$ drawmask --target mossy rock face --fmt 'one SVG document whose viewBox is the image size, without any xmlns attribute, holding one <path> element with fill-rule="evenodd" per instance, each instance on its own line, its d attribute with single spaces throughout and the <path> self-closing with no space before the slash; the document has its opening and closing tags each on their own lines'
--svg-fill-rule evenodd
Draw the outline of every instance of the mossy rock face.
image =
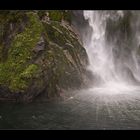
<svg viewBox="0 0 140 140">
<path fill-rule="evenodd" d="M 67 23 L 71 24 L 72 17 L 71 14 L 72 14 L 70 10 L 41 10 L 43 11 L 38 11 L 38 16 L 39 14 L 40 19 L 42 19 L 47 16 L 48 16 L 49 20 L 53 21 L 60 22 L 63 20 L 69 22 Z"/>
<path fill-rule="evenodd" d="M 3 13 L 3 11 L 0 12 L 0 19 L 2 19 L 0 23 L 1 30 L 3 30 L 2 34 L 0 37 L 0 98 L 10 99 L 14 100 L 23 101 L 30 101 L 43 92 L 47 97 L 54 97 L 60 95 L 61 89 L 78 88 L 83 85 L 83 76 L 85 72 L 85 68 L 88 62 L 87 55 L 85 50 L 82 45 L 79 41 L 77 36 L 74 32 L 69 25 L 65 26 L 61 23 L 61 19 L 65 17 L 64 11 L 55 10 L 48 13 L 51 20 L 46 22 L 42 22 L 41 17 L 48 11 L 44 11 L 44 13 L 38 13 L 41 11 L 21 11 L 23 12 L 15 11 L 7 11 Z M 15 24 L 18 28 L 14 30 Z M 9 38 L 8 45 L 6 43 Z M 6 37 L 6 39 L 3 38 Z"/>
</svg>

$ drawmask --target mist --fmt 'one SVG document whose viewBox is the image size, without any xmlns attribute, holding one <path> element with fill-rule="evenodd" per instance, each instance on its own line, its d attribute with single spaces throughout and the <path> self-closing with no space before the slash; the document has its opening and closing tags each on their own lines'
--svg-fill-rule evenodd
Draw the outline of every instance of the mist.
<svg viewBox="0 0 140 140">
<path fill-rule="evenodd" d="M 93 88 L 96 88 L 96 86 L 106 88 L 110 90 L 110 88 L 116 89 L 117 91 L 122 90 L 127 90 L 132 89 L 132 85 L 136 86 L 140 85 L 140 73 L 139 75 L 140 68 L 139 59 L 140 61 L 139 48 L 140 39 L 139 26 L 140 20 L 139 16 L 138 11 L 84 11 L 84 16 L 87 21 L 88 19 L 89 25 L 92 29 L 92 34 L 91 38 L 83 37 L 83 38 L 84 45 L 87 51 L 89 59 L 89 64 L 87 68 L 87 69 L 91 71 L 95 80 L 93 82 Z"/>
</svg>

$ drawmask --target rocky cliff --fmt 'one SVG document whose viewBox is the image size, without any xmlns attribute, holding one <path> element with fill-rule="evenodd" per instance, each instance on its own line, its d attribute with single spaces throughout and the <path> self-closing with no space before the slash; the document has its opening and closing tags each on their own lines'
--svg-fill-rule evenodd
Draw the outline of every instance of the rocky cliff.
<svg viewBox="0 0 140 140">
<path fill-rule="evenodd" d="M 86 75 L 86 70 L 85 68 L 88 62 L 87 54 L 80 40 L 78 35 L 75 30 L 71 25 L 71 11 L 61 10 L 58 11 L 54 10 L 49 11 L 47 10 L 45 11 L 0 11 L 0 100 L 32 101 L 36 96 L 43 94 L 46 98 L 59 97 L 64 90 L 74 89 L 79 88 L 85 85 Z"/>
</svg>

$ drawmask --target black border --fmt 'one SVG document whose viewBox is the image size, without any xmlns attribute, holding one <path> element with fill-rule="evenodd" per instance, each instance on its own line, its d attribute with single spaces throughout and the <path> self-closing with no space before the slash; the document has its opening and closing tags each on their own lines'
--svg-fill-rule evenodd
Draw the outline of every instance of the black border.
<svg viewBox="0 0 140 140">
<path fill-rule="evenodd" d="M 63 10 L 61 9 L 70 10 L 106 10 L 139 10 L 140 8 L 140 1 L 138 0 L 2 0 L 0 4 L 0 9 L 3 10 L 39 10 Z"/>
<path fill-rule="evenodd" d="M 23 140 L 27 139 L 32 140 L 30 139 L 36 140 L 34 139 L 45 140 L 53 140 L 51 139 L 58 140 L 78 140 L 83 140 L 81 139 L 88 140 L 100 140 L 98 139 L 105 140 L 116 140 L 121 140 L 121 139 L 125 140 L 130 139 L 134 140 L 138 138 L 137 137 L 139 138 L 139 131 L 129 131 L 131 130 L 125 131 L 126 130 L 118 131 L 111 130 L 109 131 L 102 130 L 100 131 L 96 130 L 92 131 L 93 130 L 82 131 L 84 130 L 78 131 L 80 130 L 72 131 L 74 130 L 69 131 L 65 130 L 66 131 L 48 130 L 49 131 L 43 130 L 1 130 L 0 132 L 1 136 L 0 134 L 1 139 L 18 139 L 19 140 L 23 139 Z"/>
<path fill-rule="evenodd" d="M 138 0 L 88 0 L 2 0 L 0 4 L 0 10 L 50 10 L 60 10 L 64 9 L 71 10 L 120 10 L 139 10 L 140 8 L 140 1 Z M 43 139 L 60 139 L 64 138 L 65 140 L 68 139 L 72 139 L 70 140 L 76 139 L 78 140 L 82 138 L 85 139 L 97 139 L 101 138 L 106 139 L 119 139 L 123 138 L 124 139 L 131 138 L 135 139 L 135 136 L 139 135 L 139 131 L 134 131 L 137 133 L 133 133 L 129 131 L 121 131 L 121 133 L 117 131 L 93 131 L 84 131 L 84 133 L 81 131 L 50 131 L 40 130 L 36 132 L 36 130 L 9 130 L 0 130 L 0 134 L 1 139 L 4 138 L 4 139 L 8 137 L 11 139 L 16 137 L 18 139 L 32 139 L 36 138 Z M 92 138 L 87 138 L 90 136 Z"/>
</svg>

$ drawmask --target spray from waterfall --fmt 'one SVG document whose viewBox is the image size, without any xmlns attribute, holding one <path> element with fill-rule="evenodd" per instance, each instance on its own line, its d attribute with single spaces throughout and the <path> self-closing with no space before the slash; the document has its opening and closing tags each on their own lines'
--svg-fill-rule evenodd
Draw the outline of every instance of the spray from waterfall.
<svg viewBox="0 0 140 140">
<path fill-rule="evenodd" d="M 87 51 L 89 59 L 89 64 L 88 68 L 98 80 L 101 87 L 112 88 L 118 90 L 127 90 L 131 88 L 132 89 L 133 88 L 129 85 L 140 85 L 140 59 L 138 53 L 140 39 L 140 35 L 137 29 L 140 22 L 139 21 L 139 16 L 136 12 L 127 13 L 123 11 L 84 11 L 84 16 L 86 20 L 88 20 L 90 26 L 92 30 L 92 34 L 90 39 L 89 40 L 85 39 L 84 45 Z M 136 20 L 133 23 L 132 20 Z"/>
</svg>

